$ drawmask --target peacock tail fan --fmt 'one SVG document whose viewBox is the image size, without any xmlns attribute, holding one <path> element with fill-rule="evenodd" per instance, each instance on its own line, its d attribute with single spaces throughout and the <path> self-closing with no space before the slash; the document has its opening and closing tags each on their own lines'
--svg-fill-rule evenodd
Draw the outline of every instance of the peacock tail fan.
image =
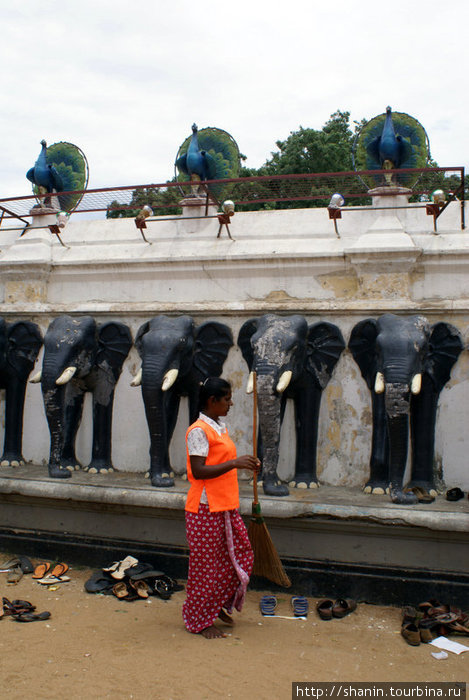
<svg viewBox="0 0 469 700">
<path fill-rule="evenodd" d="M 88 184 L 89 172 L 87 160 L 83 152 L 76 145 L 66 142 L 59 142 L 52 145 L 47 148 L 46 158 L 48 165 L 53 165 L 56 169 L 62 179 L 64 192 L 74 192 L 73 194 L 58 194 L 60 208 L 67 212 L 71 212 L 77 207 L 84 194 L 75 194 L 76 191 L 80 191 L 85 190 Z"/>
<path fill-rule="evenodd" d="M 429 140 L 425 130 L 418 120 L 408 114 L 400 112 L 392 112 L 392 121 L 396 137 L 401 140 L 403 148 L 404 158 L 400 165 L 400 169 L 421 168 L 426 167 L 430 158 Z M 383 169 L 378 157 L 376 145 L 382 133 L 387 114 L 383 113 L 373 118 L 364 125 L 356 136 L 353 147 L 353 160 L 356 171 Z M 395 184 L 411 188 L 415 185 L 420 176 L 418 173 L 399 173 L 394 176 Z M 375 176 L 369 175 L 361 176 L 366 185 L 370 188 L 385 184 L 383 174 Z"/>
<path fill-rule="evenodd" d="M 198 138 L 199 148 L 208 154 L 209 170 L 210 179 L 214 180 L 235 178 L 239 177 L 240 167 L 240 155 L 237 143 L 229 133 L 216 127 L 207 127 L 198 131 Z M 226 198 L 230 189 L 228 185 L 221 183 L 220 185 L 212 184 L 209 188 L 210 192 L 219 200 Z M 181 144 L 176 157 L 176 162 L 186 154 L 191 140 L 191 135 Z M 178 182 L 189 182 L 189 177 L 185 172 L 176 170 L 176 177 Z"/>
</svg>

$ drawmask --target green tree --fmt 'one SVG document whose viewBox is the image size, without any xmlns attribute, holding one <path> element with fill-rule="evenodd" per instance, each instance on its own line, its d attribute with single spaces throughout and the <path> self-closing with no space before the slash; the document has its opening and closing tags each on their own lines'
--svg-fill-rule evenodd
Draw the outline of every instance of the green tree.
<svg viewBox="0 0 469 700">
<path fill-rule="evenodd" d="M 107 208 L 106 218 L 135 218 L 144 205 L 148 205 L 153 209 L 155 216 L 162 215 L 176 215 L 181 213 L 181 209 L 178 205 L 182 197 L 181 193 L 178 187 L 145 187 L 134 190 L 130 201 L 127 205 L 114 199 Z"/>
</svg>

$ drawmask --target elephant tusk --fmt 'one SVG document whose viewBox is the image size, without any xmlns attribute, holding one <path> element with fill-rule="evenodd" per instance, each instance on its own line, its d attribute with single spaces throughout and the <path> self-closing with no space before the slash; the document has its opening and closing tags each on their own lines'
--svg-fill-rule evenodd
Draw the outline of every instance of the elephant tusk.
<svg viewBox="0 0 469 700">
<path fill-rule="evenodd" d="M 250 372 L 246 389 L 246 393 L 249 394 L 253 393 L 254 387 L 254 372 Z"/>
<path fill-rule="evenodd" d="M 178 376 L 179 372 L 177 369 L 170 369 L 165 375 L 162 384 L 161 390 L 164 392 L 168 390 L 172 387 L 176 380 Z"/>
<path fill-rule="evenodd" d="M 276 387 L 276 391 L 279 393 L 283 393 L 286 389 L 290 383 L 292 378 L 292 372 L 293 371 L 290 370 L 283 372 L 280 378 Z"/>
<path fill-rule="evenodd" d="M 40 370 L 29 380 L 31 384 L 32 383 L 37 383 L 41 382 L 42 376 L 42 370 Z"/>
<path fill-rule="evenodd" d="M 411 392 L 414 396 L 415 395 L 419 394 L 421 390 L 422 380 L 422 375 L 423 374 L 419 373 L 415 375 L 414 376 L 411 383 Z"/>
<path fill-rule="evenodd" d="M 56 385 L 61 385 L 65 384 L 70 381 L 72 377 L 73 377 L 77 370 L 77 367 L 71 366 L 67 368 L 64 371 L 56 381 Z"/>
<path fill-rule="evenodd" d="M 377 372 L 376 374 L 374 390 L 375 390 L 375 393 L 379 394 L 383 393 L 385 389 L 385 385 L 384 376 L 381 372 Z"/>
<path fill-rule="evenodd" d="M 131 379 L 130 385 L 134 387 L 141 385 L 142 377 L 142 368 L 140 368 L 137 373 L 132 380 Z"/>
</svg>

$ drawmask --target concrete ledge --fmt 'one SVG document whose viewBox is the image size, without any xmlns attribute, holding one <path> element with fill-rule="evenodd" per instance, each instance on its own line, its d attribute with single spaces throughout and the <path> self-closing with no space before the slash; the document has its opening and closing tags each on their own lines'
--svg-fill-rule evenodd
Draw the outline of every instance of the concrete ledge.
<svg viewBox="0 0 469 700">
<path fill-rule="evenodd" d="M 322 486 L 318 489 L 291 489 L 289 497 L 275 498 L 260 495 L 262 512 L 265 517 L 283 520 L 302 517 L 313 518 L 328 518 L 344 521 L 360 521 L 390 526 L 394 525 L 423 528 L 434 531 L 469 533 L 469 503 L 467 498 L 456 502 L 447 502 L 442 495 L 432 503 L 407 507 L 391 503 L 389 497 L 365 494 L 358 488 Z M 183 511 L 188 487 L 187 481 L 176 478 L 176 485 L 171 489 L 153 488 L 142 474 L 119 473 L 92 475 L 82 471 L 74 472 L 69 480 L 52 479 L 45 475 L 48 471 L 42 466 L 30 465 L 16 468 L 0 468 L 0 495 L 10 495 L 66 501 L 119 505 L 168 510 Z M 240 510 L 243 515 L 251 515 L 252 489 L 246 481 L 240 484 Z"/>
</svg>

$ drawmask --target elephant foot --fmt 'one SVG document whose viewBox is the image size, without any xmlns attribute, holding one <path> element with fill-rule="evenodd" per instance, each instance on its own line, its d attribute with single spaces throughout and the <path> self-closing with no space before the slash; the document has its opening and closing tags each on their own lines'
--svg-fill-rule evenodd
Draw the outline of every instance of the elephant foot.
<svg viewBox="0 0 469 700">
<path fill-rule="evenodd" d="M 57 465 L 49 465 L 48 469 L 49 477 L 54 478 L 58 478 L 62 479 L 71 477 L 71 473 L 67 468 L 63 468 Z"/>
<path fill-rule="evenodd" d="M 17 459 L 15 458 L 11 459 L 3 457 L 0 463 L 1 468 L 2 467 L 15 467 L 24 466 L 25 463 L 23 459 Z"/>
<path fill-rule="evenodd" d="M 114 471 L 112 464 L 103 460 L 92 460 L 88 466 L 83 468 L 85 469 L 83 470 L 91 474 L 99 474 L 97 473 L 103 474 L 110 473 Z"/>
<path fill-rule="evenodd" d="M 280 497 L 289 495 L 289 490 L 287 485 L 283 483 L 278 480 L 266 480 L 264 477 L 263 484 L 263 490 L 265 495 Z"/>
<path fill-rule="evenodd" d="M 315 489 L 319 488 L 319 482 L 314 478 L 310 475 L 306 474 L 296 474 L 293 480 L 292 480 L 287 484 L 291 487 L 301 489 Z"/>
<path fill-rule="evenodd" d="M 403 491 L 402 487 L 395 487 L 391 486 L 390 490 L 391 502 L 406 505 L 413 505 L 418 503 L 418 499 L 416 495 L 412 492 Z"/>
<path fill-rule="evenodd" d="M 365 485 L 363 489 L 364 493 L 378 495 L 383 495 L 389 492 L 389 485 L 387 482 L 380 480 L 376 480 L 370 479 Z"/>
<path fill-rule="evenodd" d="M 174 479 L 167 473 L 163 473 L 159 474 L 150 474 L 151 482 L 153 486 L 166 488 L 174 486 Z"/>
<path fill-rule="evenodd" d="M 437 497 L 438 495 L 435 485 L 432 481 L 422 480 L 411 480 L 407 485 L 407 489 L 419 488 L 424 492 L 428 493 L 430 496 Z"/>
</svg>

